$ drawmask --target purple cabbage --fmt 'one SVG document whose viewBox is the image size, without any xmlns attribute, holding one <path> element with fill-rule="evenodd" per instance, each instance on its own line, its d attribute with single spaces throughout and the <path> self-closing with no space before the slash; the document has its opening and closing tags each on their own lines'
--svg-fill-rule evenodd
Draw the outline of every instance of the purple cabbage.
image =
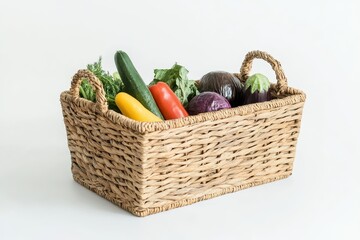
<svg viewBox="0 0 360 240">
<path fill-rule="evenodd" d="M 231 108 L 231 106 L 228 100 L 224 97 L 217 93 L 213 92 L 203 92 L 193 98 L 192 99 L 189 103 L 187 110 L 190 115 L 195 115 L 201 113 L 215 111 L 223 109 Z"/>
</svg>

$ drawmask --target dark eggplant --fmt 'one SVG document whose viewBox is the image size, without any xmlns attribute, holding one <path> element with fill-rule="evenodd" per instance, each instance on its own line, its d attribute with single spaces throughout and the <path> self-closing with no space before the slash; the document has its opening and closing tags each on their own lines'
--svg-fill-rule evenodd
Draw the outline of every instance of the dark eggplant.
<svg viewBox="0 0 360 240">
<path fill-rule="evenodd" d="M 201 78 L 200 82 L 198 87 L 200 92 L 215 92 L 219 94 L 227 99 L 233 108 L 234 107 L 239 106 L 241 102 L 243 85 L 237 77 L 230 73 L 223 71 L 214 71 L 208 73 Z"/>
<path fill-rule="evenodd" d="M 269 89 L 270 87 L 270 82 L 267 77 L 259 73 L 258 73 L 251 76 L 246 80 L 244 90 L 244 104 L 248 104 L 262 102 L 271 100 L 271 97 Z"/>
<path fill-rule="evenodd" d="M 189 102 L 187 110 L 190 115 L 195 115 L 201 113 L 215 111 L 223 109 L 231 108 L 231 106 L 227 99 L 220 95 L 220 94 L 213 92 L 203 92 L 198 95 L 192 98 L 193 99 Z"/>
</svg>

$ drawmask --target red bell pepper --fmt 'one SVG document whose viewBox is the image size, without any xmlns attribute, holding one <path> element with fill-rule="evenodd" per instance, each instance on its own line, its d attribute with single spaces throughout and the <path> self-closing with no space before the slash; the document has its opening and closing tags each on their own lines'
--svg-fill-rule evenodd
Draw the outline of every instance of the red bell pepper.
<svg viewBox="0 0 360 240">
<path fill-rule="evenodd" d="M 173 119 L 175 119 L 189 116 L 187 112 L 180 101 L 176 95 L 166 83 L 162 82 L 158 82 L 158 83 L 149 87 L 149 89 L 151 93 L 154 98 L 156 103 L 162 114 L 166 120 Z"/>
</svg>

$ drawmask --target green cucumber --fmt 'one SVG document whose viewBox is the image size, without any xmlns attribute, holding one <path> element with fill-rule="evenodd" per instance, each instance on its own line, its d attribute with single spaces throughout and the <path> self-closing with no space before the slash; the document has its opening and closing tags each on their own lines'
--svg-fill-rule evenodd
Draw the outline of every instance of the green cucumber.
<svg viewBox="0 0 360 240">
<path fill-rule="evenodd" d="M 124 84 L 124 91 L 129 94 L 133 97 L 137 99 L 143 106 L 156 115 L 162 119 L 164 119 L 152 95 L 147 86 L 135 68 L 132 62 L 129 57 L 125 52 L 121 51 L 117 51 L 115 54 L 115 63 L 120 76 Z"/>
</svg>

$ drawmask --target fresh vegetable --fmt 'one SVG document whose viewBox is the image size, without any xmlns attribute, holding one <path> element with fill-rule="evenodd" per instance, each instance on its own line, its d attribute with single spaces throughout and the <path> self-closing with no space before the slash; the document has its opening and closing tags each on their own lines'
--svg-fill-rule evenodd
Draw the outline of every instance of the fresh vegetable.
<svg viewBox="0 0 360 240">
<path fill-rule="evenodd" d="M 231 106 L 227 99 L 219 94 L 214 92 L 202 92 L 191 100 L 188 107 L 188 113 L 191 115 L 195 115 L 201 113 L 215 111 L 223 109 L 231 108 Z"/>
<path fill-rule="evenodd" d="M 122 90 L 124 86 L 122 81 L 119 75 L 115 73 L 112 75 L 102 69 L 102 59 L 100 56 L 98 61 L 92 64 L 87 64 L 87 69 L 90 71 L 102 82 L 109 108 L 115 111 L 119 112 L 119 110 L 115 103 L 115 98 L 116 94 Z M 94 102 L 96 101 L 95 97 L 96 95 L 91 85 L 86 78 L 81 82 L 80 91 L 80 97 L 84 98 Z"/>
<path fill-rule="evenodd" d="M 121 92 L 117 94 L 115 98 L 115 102 L 118 107 L 123 115 L 135 120 L 143 122 L 157 122 L 162 121 L 162 120 L 146 108 L 136 99 L 130 95 L 124 92 Z"/>
<path fill-rule="evenodd" d="M 187 112 L 176 95 L 165 82 L 159 82 L 154 85 L 150 86 L 149 89 L 155 100 L 161 112 L 165 119 L 175 119 L 188 116 Z"/>
<path fill-rule="evenodd" d="M 125 52 L 121 51 L 117 51 L 115 55 L 115 61 L 117 69 L 119 73 L 124 84 L 124 92 L 129 94 L 135 98 L 146 108 L 160 118 L 163 119 L 163 117 L 157 105 L 148 88 L 135 68 L 132 62 L 129 57 Z"/>
<path fill-rule="evenodd" d="M 248 104 L 267 101 L 272 99 L 271 98 L 271 97 L 269 89 L 270 85 L 270 82 L 267 77 L 259 73 L 258 73 L 251 76 L 246 80 L 244 90 L 244 104 Z"/>
<path fill-rule="evenodd" d="M 163 82 L 167 83 L 179 99 L 184 107 L 187 107 L 189 101 L 194 97 L 199 94 L 199 92 L 195 84 L 195 80 L 189 80 L 187 75 L 189 71 L 184 67 L 176 63 L 169 69 L 154 69 L 154 79 L 149 85 L 151 86 L 159 82 Z"/>
<path fill-rule="evenodd" d="M 205 92 L 209 91 L 218 93 L 227 99 L 233 108 L 241 104 L 242 92 L 243 85 L 237 77 L 230 73 L 222 71 L 214 71 L 206 74 L 201 78 L 199 85 L 199 92 Z"/>
</svg>

